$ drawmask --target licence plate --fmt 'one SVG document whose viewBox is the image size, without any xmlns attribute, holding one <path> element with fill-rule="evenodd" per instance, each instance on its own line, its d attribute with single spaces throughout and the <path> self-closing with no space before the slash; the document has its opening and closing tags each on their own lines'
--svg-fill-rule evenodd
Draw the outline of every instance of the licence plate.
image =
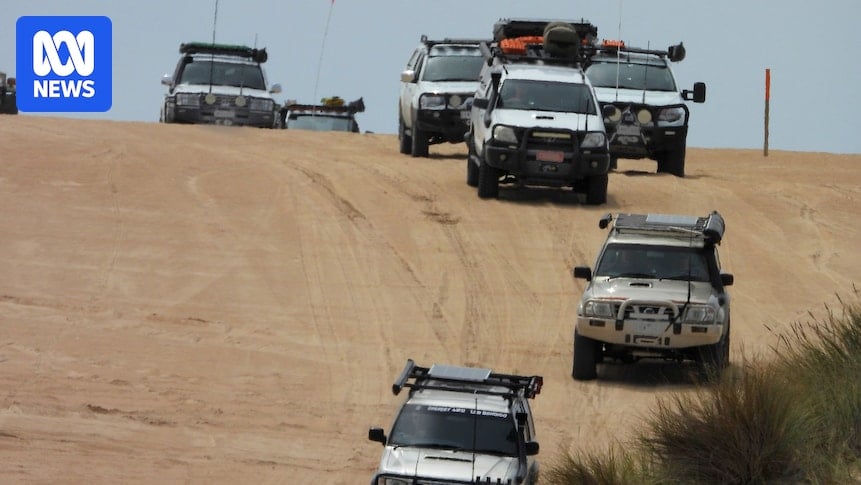
<svg viewBox="0 0 861 485">
<path fill-rule="evenodd" d="M 215 110 L 214 112 L 214 116 L 216 117 L 223 118 L 233 118 L 235 113 L 231 110 Z"/>
<path fill-rule="evenodd" d="M 633 125 L 619 125 L 615 131 L 620 135 L 640 135 L 640 127 Z"/>
<path fill-rule="evenodd" d="M 644 322 L 640 321 L 638 322 L 634 322 L 632 333 L 642 336 L 658 337 L 662 335 L 666 324 L 657 322 Z"/>
<path fill-rule="evenodd" d="M 564 152 L 556 151 L 551 151 L 541 150 L 536 152 L 536 160 L 541 161 L 559 163 L 563 162 L 564 158 Z"/>
</svg>

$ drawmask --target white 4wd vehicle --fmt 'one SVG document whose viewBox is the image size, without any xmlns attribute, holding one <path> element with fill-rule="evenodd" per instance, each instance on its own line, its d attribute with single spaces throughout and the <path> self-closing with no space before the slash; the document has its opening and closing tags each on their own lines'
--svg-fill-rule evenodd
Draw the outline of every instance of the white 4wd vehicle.
<svg viewBox="0 0 861 485">
<path fill-rule="evenodd" d="M 430 144 L 463 142 L 467 128 L 469 109 L 483 61 L 477 40 L 459 39 L 429 40 L 426 36 L 422 36 L 420 45 L 415 49 L 402 73 L 399 100 L 399 136 L 400 152 L 417 157 L 428 157 Z"/>
<path fill-rule="evenodd" d="M 523 376 L 494 373 L 489 369 L 435 365 L 429 368 L 418 366 L 410 359 L 392 387 L 395 396 L 405 387 L 410 388 L 409 395 L 401 407 L 388 436 L 379 428 L 369 429 L 369 440 L 383 443 L 384 449 L 378 469 L 370 485 L 432 484 L 436 485 L 475 484 L 536 484 L 538 477 L 538 464 L 534 457 L 539 451 L 529 400 L 540 392 L 544 379 L 539 376 Z"/>
<path fill-rule="evenodd" d="M 725 226 L 723 218 L 716 211 L 704 217 L 655 214 L 618 214 L 614 219 L 609 213 L 600 220 L 599 227 L 604 229 L 614 222 L 598 255 L 594 271 L 585 266 L 573 268 L 573 276 L 589 281 L 580 301 L 574 335 L 572 376 L 580 381 L 597 378 L 597 364 L 609 359 L 630 363 L 642 358 L 660 358 L 679 361 L 692 360 L 719 371 L 728 365 L 730 345 L 730 297 L 724 288 L 734 283 L 732 274 L 722 273 L 717 247 L 723 238 Z"/>
<path fill-rule="evenodd" d="M 265 50 L 241 46 L 192 42 L 180 45 L 181 56 L 173 75 L 165 74 L 161 82 L 168 87 L 160 115 L 160 121 L 166 123 L 194 123 L 250 126 L 274 128 L 276 123 L 276 103 L 271 94 L 281 93 L 281 86 L 275 83 L 269 90 L 262 64 L 269 58 Z"/>
<path fill-rule="evenodd" d="M 609 149 L 599 105 L 593 88 L 581 67 L 580 45 L 591 38 L 598 30 L 591 24 L 537 20 L 501 20 L 494 26 L 494 43 L 482 46 L 487 61 L 481 72 L 478 89 L 471 110 L 470 130 L 466 140 L 469 152 L 467 163 L 467 184 L 476 188 L 480 198 L 497 198 L 500 183 L 528 186 L 569 187 L 584 194 L 588 204 L 602 204 L 606 202 L 609 165 Z"/>
<path fill-rule="evenodd" d="M 706 95 L 706 84 L 701 82 L 694 83 L 692 91 L 679 89 L 671 65 L 684 59 L 685 50 L 682 44 L 671 46 L 665 51 L 627 47 L 622 41 L 606 41 L 594 47 L 593 54 L 589 56 L 586 72 L 592 83 L 603 108 L 610 108 L 605 113 L 604 122 L 610 137 L 611 169 L 616 168 L 618 158 L 633 159 L 649 158 L 657 161 L 657 172 L 666 172 L 680 177 L 684 177 L 686 145 L 689 117 L 689 110 L 684 101 L 691 100 L 696 103 L 704 103 Z"/>
</svg>

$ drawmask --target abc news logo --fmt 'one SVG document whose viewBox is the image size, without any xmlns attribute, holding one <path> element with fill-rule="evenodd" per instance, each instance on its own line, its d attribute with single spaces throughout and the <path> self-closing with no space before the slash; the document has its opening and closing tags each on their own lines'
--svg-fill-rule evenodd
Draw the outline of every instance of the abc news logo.
<svg viewBox="0 0 861 485">
<path fill-rule="evenodd" d="M 16 33 L 17 72 L 18 84 L 18 106 L 21 111 L 66 112 L 80 112 L 109 111 L 112 101 L 112 35 L 110 18 L 101 16 L 81 17 L 47 17 L 27 16 L 18 18 Z"/>
</svg>

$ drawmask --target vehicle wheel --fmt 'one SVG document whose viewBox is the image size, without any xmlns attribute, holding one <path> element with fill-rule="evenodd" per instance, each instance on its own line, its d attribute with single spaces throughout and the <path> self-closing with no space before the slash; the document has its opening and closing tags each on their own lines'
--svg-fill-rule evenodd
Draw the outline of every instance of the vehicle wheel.
<svg viewBox="0 0 861 485">
<path fill-rule="evenodd" d="M 414 118 L 413 120 L 411 132 L 412 150 L 412 157 L 428 157 L 429 153 L 428 148 L 429 145 L 427 133 L 425 133 L 419 129 L 418 129 L 416 120 Z"/>
<path fill-rule="evenodd" d="M 479 168 L 469 156 L 467 158 L 467 184 L 472 187 L 479 187 Z"/>
<path fill-rule="evenodd" d="M 730 360 L 730 326 L 728 322 L 726 331 L 720 341 L 716 344 L 700 347 L 699 352 L 699 363 L 704 371 L 709 372 L 719 373 L 724 369 L 729 366 Z"/>
<path fill-rule="evenodd" d="M 573 362 L 572 375 L 575 380 L 591 380 L 597 378 L 597 366 L 601 346 L 600 342 L 594 340 L 580 335 L 575 329 L 573 355 Z"/>
<path fill-rule="evenodd" d="M 686 148 L 684 143 L 679 146 L 663 153 L 658 156 L 657 163 L 657 173 L 669 173 L 678 177 L 684 177 L 685 157 Z"/>
<path fill-rule="evenodd" d="M 406 134 L 406 129 L 405 124 L 402 117 L 399 115 L 399 148 L 401 154 L 410 154 L 412 149 L 412 141 L 410 136 Z"/>
<path fill-rule="evenodd" d="M 498 197 L 499 181 L 500 173 L 499 169 L 490 166 L 483 160 L 481 160 L 478 170 L 478 196 L 483 199 Z"/>
<path fill-rule="evenodd" d="M 598 205 L 606 203 L 607 197 L 608 175 L 606 174 L 590 176 L 587 181 L 586 194 L 586 204 L 591 205 Z"/>
</svg>

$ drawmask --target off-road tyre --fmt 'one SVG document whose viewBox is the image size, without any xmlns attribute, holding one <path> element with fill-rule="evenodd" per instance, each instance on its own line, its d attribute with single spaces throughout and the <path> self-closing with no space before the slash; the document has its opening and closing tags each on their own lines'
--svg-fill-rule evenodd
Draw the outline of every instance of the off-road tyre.
<svg viewBox="0 0 861 485">
<path fill-rule="evenodd" d="M 412 157 L 429 157 L 429 141 L 426 133 L 417 128 L 415 120 L 413 122 L 413 127 L 411 131 L 411 141 Z"/>
<path fill-rule="evenodd" d="M 608 174 L 589 176 L 586 182 L 586 196 L 585 201 L 587 205 L 600 205 L 606 203 L 608 182 L 609 179 Z"/>
<path fill-rule="evenodd" d="M 468 186 L 475 187 L 479 187 L 479 175 L 480 171 L 478 165 L 468 156 L 466 161 L 467 165 L 467 173 L 466 182 Z"/>
<path fill-rule="evenodd" d="M 601 343 L 590 338 L 581 336 L 575 329 L 573 351 L 572 377 L 576 380 L 592 380 L 597 378 L 597 365 L 600 359 Z"/>
<path fill-rule="evenodd" d="M 678 177 L 684 177 L 685 173 L 685 161 L 686 147 L 684 143 L 679 146 L 659 154 L 657 158 L 657 173 L 669 173 Z"/>
<path fill-rule="evenodd" d="M 718 343 L 711 345 L 703 346 L 698 349 L 698 363 L 702 371 L 708 375 L 711 374 L 718 375 L 730 365 L 730 325 L 728 320 L 724 335 Z"/>
<path fill-rule="evenodd" d="M 406 129 L 405 124 L 403 119 L 399 114 L 399 150 L 401 154 L 411 154 L 412 146 L 412 140 L 410 136 L 406 134 Z"/>
<path fill-rule="evenodd" d="M 500 170 L 490 166 L 482 159 L 478 171 L 478 180 L 477 191 L 480 199 L 498 198 Z"/>
</svg>

